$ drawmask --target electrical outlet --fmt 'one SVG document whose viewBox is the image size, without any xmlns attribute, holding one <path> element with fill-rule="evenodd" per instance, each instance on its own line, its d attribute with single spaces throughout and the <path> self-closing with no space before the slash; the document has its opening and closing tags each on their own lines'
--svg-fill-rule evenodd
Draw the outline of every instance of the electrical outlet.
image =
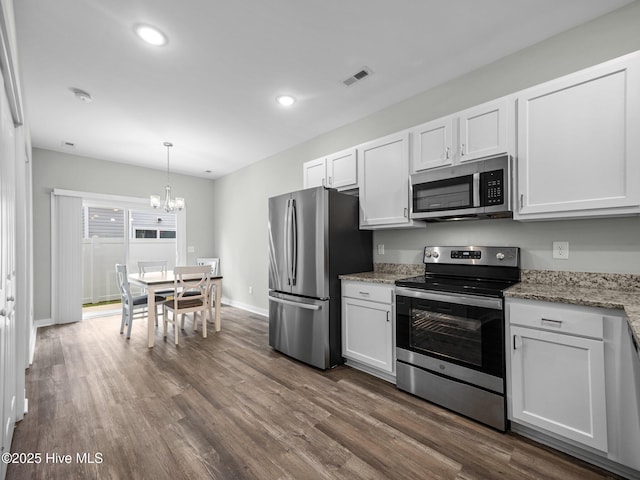
<svg viewBox="0 0 640 480">
<path fill-rule="evenodd" d="M 249 286 L 249 294 L 252 295 L 253 291 L 253 287 L 251 286 Z"/>
<path fill-rule="evenodd" d="M 569 242 L 563 241 L 553 241 L 553 259 L 569 259 Z"/>
<path fill-rule="evenodd" d="M 195 247 L 193 246 L 188 246 L 187 250 L 189 254 L 190 253 L 195 253 Z"/>
<path fill-rule="evenodd" d="M 385 251 L 384 246 L 384 244 L 378 244 L 377 247 L 377 253 L 380 255 L 384 255 Z"/>
</svg>

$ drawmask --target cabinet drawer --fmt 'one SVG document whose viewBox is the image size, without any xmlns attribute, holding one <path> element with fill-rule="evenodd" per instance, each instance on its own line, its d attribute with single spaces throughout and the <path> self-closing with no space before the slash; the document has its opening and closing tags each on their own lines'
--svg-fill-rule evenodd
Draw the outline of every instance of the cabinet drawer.
<svg viewBox="0 0 640 480">
<path fill-rule="evenodd" d="M 599 339 L 603 339 L 603 315 L 592 309 L 579 306 L 558 304 L 535 301 L 526 301 L 520 302 L 507 299 L 507 306 L 508 316 L 510 325 L 518 325 L 561 333 L 584 336 Z"/>
<path fill-rule="evenodd" d="M 346 297 L 356 298 L 389 304 L 393 303 L 394 287 L 383 285 L 364 282 L 350 281 L 352 282 L 343 282 L 342 287 L 342 295 Z"/>
</svg>

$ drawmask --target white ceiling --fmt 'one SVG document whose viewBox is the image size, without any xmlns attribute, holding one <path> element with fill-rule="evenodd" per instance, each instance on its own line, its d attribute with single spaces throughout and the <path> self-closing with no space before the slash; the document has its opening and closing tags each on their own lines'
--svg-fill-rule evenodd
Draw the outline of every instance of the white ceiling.
<svg viewBox="0 0 640 480">
<path fill-rule="evenodd" d="M 165 141 L 172 141 L 171 171 L 214 179 L 367 115 L 631 2 L 629 0 L 222 0 L 14 0 L 25 105 L 34 147 L 159 169 L 166 169 Z M 132 31 L 135 23 L 154 24 L 169 36 L 168 46 L 154 47 L 142 43 Z M 347 88 L 342 81 L 365 66 L 375 74 Z M 275 96 L 284 93 L 297 97 L 297 103 L 287 109 L 276 104 Z M 93 103 L 76 100 L 69 88 L 78 87 L 93 95 Z M 75 148 L 62 147 L 62 142 L 74 142 Z"/>
</svg>

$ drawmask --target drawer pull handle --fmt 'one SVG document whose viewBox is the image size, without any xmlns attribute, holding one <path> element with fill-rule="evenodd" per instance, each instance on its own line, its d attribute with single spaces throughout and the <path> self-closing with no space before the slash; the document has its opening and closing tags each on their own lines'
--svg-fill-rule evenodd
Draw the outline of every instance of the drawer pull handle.
<svg viewBox="0 0 640 480">
<path fill-rule="evenodd" d="M 546 326 L 554 328 L 561 328 L 563 322 L 561 321 L 543 318 L 541 320 L 541 325 Z"/>
<path fill-rule="evenodd" d="M 360 291 L 359 294 L 362 295 L 366 295 L 366 296 L 370 295 L 370 292 L 366 292 Z"/>
</svg>

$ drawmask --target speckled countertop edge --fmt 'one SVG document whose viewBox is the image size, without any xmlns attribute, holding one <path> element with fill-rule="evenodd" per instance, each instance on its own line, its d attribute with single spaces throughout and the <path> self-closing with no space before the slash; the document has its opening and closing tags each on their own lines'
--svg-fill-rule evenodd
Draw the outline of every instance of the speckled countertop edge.
<svg viewBox="0 0 640 480">
<path fill-rule="evenodd" d="M 522 282 L 504 291 L 505 297 L 518 298 L 623 310 L 627 316 L 631 331 L 637 343 L 640 347 L 640 275 L 579 272 L 570 272 L 539 270 L 528 270 L 522 269 Z M 424 270 L 424 264 L 397 264 L 375 263 L 374 271 L 340 275 L 340 280 L 346 280 L 387 284 L 393 284 L 398 280 L 422 274 Z"/>
<path fill-rule="evenodd" d="M 525 281 L 507 289 L 504 293 L 505 297 L 517 298 L 578 305 L 623 310 L 628 319 L 630 330 L 635 338 L 636 344 L 640 346 L 640 289 L 628 289 L 628 284 L 619 288 L 606 288 L 589 286 L 588 282 L 575 285 L 566 284 L 561 281 L 555 282 L 550 278 L 548 282 L 540 283 Z M 557 271 L 552 277 L 557 277 Z M 538 280 L 544 278 L 538 276 Z"/>
<path fill-rule="evenodd" d="M 424 264 L 400 264 L 376 263 L 374 266 L 374 271 L 356 273 L 339 275 L 339 279 L 346 280 L 366 282 L 386 284 L 394 284 L 396 280 L 407 278 L 414 276 L 420 275 L 424 273 Z"/>
</svg>

